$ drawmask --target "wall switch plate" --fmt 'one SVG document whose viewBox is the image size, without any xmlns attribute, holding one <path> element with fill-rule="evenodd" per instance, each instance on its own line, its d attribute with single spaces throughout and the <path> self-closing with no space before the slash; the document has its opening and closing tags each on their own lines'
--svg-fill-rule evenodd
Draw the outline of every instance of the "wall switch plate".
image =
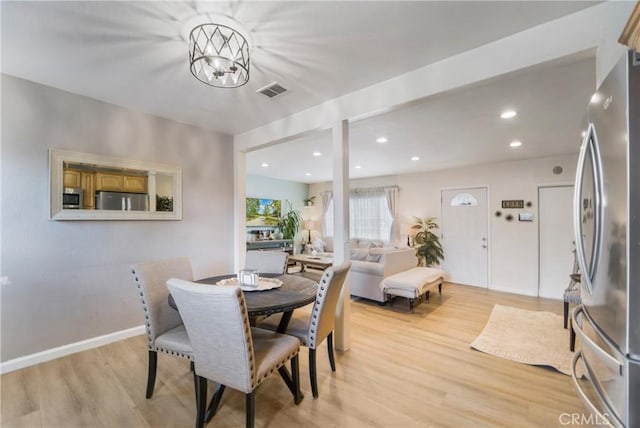
<svg viewBox="0 0 640 428">
<path fill-rule="evenodd" d="M 533 221 L 533 213 L 525 212 L 527 213 L 519 213 L 518 216 L 518 220 L 521 221 L 526 221 L 530 222 Z"/>
</svg>

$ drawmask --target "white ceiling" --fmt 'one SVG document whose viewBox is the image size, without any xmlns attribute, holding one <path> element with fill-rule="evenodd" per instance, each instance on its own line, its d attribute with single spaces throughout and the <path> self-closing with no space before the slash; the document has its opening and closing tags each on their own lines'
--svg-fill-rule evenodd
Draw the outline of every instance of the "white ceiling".
<svg viewBox="0 0 640 428">
<path fill-rule="evenodd" d="M 418 172 L 494 162 L 534 158 L 575 153 L 579 150 L 587 103 L 595 89 L 595 65 L 592 53 L 586 53 L 536 66 L 452 92 L 425 99 L 400 109 L 352 123 L 349 130 L 350 178 L 357 178 Z M 247 170 L 275 178 L 308 183 L 332 180 L 331 131 L 323 131 L 299 139 L 247 153 Z M 506 109 L 514 109 L 518 113 L 516 117 L 508 120 L 500 119 L 500 113 Z M 508 144 L 515 140 L 522 141 L 522 146 L 514 150 Z M 388 143 L 380 144 L 375 140 L 382 135 L 388 139 Z M 411 161 L 411 156 L 418 156 L 420 161 Z M 321 152 L 322 156 L 313 156 L 313 152 Z M 262 167 L 263 162 L 269 164 L 267 168 Z"/>
<path fill-rule="evenodd" d="M 1 72 L 126 107 L 229 134 L 238 134 L 334 98 L 590 6 L 595 2 L 569 1 L 496 2 L 360 1 L 355 2 L 295 1 L 273 2 L 128 2 L 17 2 L 1 1 Z M 571 151 L 564 144 L 580 121 L 576 106 L 584 106 L 584 96 L 594 89 L 593 71 L 585 71 L 583 58 L 557 63 L 428 100 L 424 103 L 352 124 L 351 157 L 363 166 L 354 176 L 382 175 L 520 156 L 539 157 L 545 144 L 550 154 Z M 251 55 L 251 77 L 248 84 L 238 89 L 211 88 L 196 80 L 188 71 L 187 44 L 183 36 L 194 16 L 213 13 L 229 15 L 251 31 L 254 44 Z M 297 159 L 287 150 L 289 163 L 306 167 L 294 179 L 309 182 L 327 179 L 309 158 L 306 151 Z M 276 80 L 291 92 L 272 100 L 254 92 Z M 496 120 L 500 109 L 511 105 L 522 113 L 508 125 Z M 519 152 L 504 152 L 504 145 L 512 138 L 521 138 L 525 144 Z M 391 141 L 384 147 L 371 148 L 373 137 L 383 131 Z M 253 164 L 264 150 L 249 156 L 249 170 L 271 175 L 276 168 L 254 170 Z M 415 153 L 421 156 L 422 162 L 410 164 L 394 156 Z M 314 137 L 298 148 L 323 144 Z M 286 150 L 283 145 L 269 151 Z M 299 178 L 307 171 L 313 176 Z"/>
</svg>

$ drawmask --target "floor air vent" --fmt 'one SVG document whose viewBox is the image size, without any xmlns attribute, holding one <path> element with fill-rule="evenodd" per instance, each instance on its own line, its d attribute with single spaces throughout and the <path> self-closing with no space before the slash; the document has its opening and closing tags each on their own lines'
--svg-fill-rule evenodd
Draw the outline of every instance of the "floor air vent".
<svg viewBox="0 0 640 428">
<path fill-rule="evenodd" d="M 274 82 L 262 88 L 257 90 L 256 92 L 260 93 L 270 98 L 273 98 L 287 92 L 287 89 L 282 86 L 276 82 Z"/>
</svg>

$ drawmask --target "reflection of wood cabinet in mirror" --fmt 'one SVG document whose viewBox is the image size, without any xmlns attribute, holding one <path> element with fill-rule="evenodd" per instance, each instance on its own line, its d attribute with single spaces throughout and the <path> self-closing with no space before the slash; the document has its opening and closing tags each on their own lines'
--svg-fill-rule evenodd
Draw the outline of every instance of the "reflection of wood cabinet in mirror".
<svg viewBox="0 0 640 428">
<path fill-rule="evenodd" d="M 65 168 L 63 181 L 64 183 L 64 187 L 73 187 L 78 188 L 82 187 L 81 171 Z"/>
<path fill-rule="evenodd" d="M 147 177 L 140 175 L 131 175 L 114 173 L 96 172 L 96 191 L 103 191 L 129 192 L 134 193 L 147 193 Z"/>
<path fill-rule="evenodd" d="M 182 216 L 182 170 L 178 167 L 169 165 L 52 149 L 50 149 L 50 218 L 57 220 L 136 219 L 151 219 L 180 220 Z M 80 188 L 83 193 L 82 209 L 63 209 L 62 196 L 64 187 Z M 96 209 L 96 198 L 99 192 L 106 192 L 101 194 L 102 209 Z M 164 201 L 161 207 L 156 207 L 156 200 Z M 124 201 L 121 205 L 117 203 L 118 197 Z"/>
<path fill-rule="evenodd" d="M 94 209 L 95 205 L 95 174 L 92 172 L 83 171 L 81 176 L 82 178 L 83 200 L 83 208 L 88 209 Z"/>
<path fill-rule="evenodd" d="M 147 193 L 147 177 L 139 176 L 132 176 L 125 175 L 123 178 L 123 189 L 125 192 L 142 193 Z"/>
<path fill-rule="evenodd" d="M 64 168 L 63 185 L 65 187 L 81 188 L 83 192 L 83 209 L 93 209 L 95 205 L 95 184 L 94 177 L 95 173 L 92 171 L 86 171 L 68 168 Z"/>
<path fill-rule="evenodd" d="M 120 192 L 123 188 L 123 174 L 113 174 L 100 172 L 96 172 L 96 191 L 115 191 Z"/>
</svg>

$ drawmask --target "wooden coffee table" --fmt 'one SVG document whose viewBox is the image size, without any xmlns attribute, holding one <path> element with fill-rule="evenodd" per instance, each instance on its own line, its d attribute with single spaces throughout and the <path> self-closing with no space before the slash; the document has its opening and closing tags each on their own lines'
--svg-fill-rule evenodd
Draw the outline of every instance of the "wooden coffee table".
<svg viewBox="0 0 640 428">
<path fill-rule="evenodd" d="M 296 255 L 290 255 L 288 259 L 297 263 L 301 264 L 301 272 L 303 272 L 306 266 L 316 267 L 320 269 L 324 270 L 333 265 L 333 259 L 329 257 L 319 256 L 315 256 L 303 254 L 298 254 Z"/>
</svg>

